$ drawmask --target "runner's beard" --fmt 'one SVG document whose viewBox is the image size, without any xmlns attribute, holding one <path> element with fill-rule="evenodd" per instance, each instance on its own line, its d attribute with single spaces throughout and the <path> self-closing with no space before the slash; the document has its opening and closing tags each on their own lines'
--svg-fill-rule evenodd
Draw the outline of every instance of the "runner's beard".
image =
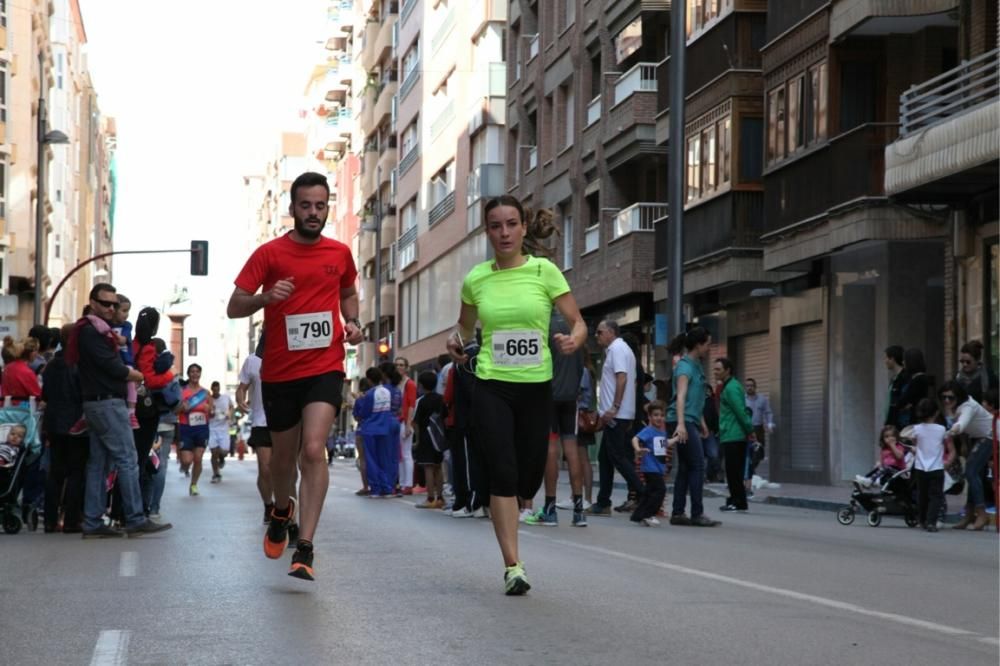
<svg viewBox="0 0 1000 666">
<path fill-rule="evenodd" d="M 309 240 L 314 240 L 319 238 L 325 226 L 326 222 L 322 221 L 317 218 L 307 218 L 304 220 L 294 216 L 294 228 L 298 234 Z M 314 231 L 306 227 L 306 222 L 319 222 L 320 224 L 319 228 Z"/>
</svg>

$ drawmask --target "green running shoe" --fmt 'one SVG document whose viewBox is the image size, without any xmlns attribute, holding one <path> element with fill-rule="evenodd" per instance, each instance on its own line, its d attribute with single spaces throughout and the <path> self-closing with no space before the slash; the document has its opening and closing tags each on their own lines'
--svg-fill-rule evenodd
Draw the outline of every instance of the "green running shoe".
<svg viewBox="0 0 1000 666">
<path fill-rule="evenodd" d="M 524 595 L 531 587 L 530 583 L 528 582 L 522 561 L 515 564 L 506 568 L 504 574 L 505 590 L 505 594 L 509 596 L 515 596 Z"/>
</svg>

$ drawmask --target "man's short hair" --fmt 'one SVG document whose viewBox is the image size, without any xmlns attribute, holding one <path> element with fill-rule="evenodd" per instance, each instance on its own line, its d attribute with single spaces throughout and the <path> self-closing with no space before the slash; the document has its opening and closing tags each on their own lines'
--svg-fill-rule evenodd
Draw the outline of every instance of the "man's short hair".
<svg viewBox="0 0 1000 666">
<path fill-rule="evenodd" d="M 884 350 L 885 356 L 892 359 L 897 365 L 902 366 L 904 357 L 904 347 L 897 345 L 891 345 Z"/>
<path fill-rule="evenodd" d="M 616 337 L 620 337 L 620 327 L 616 321 L 612 320 L 602 320 L 601 323 L 604 327 Z"/>
<path fill-rule="evenodd" d="M 424 371 L 419 374 L 418 379 L 418 383 L 425 392 L 434 392 L 437 385 L 437 375 L 432 371 Z"/>
<path fill-rule="evenodd" d="M 115 287 L 108 283 L 97 283 L 92 288 L 89 295 L 89 300 L 96 300 L 98 296 L 101 292 L 106 292 L 117 293 Z"/>
<path fill-rule="evenodd" d="M 296 196 L 298 188 L 317 186 L 323 186 L 326 190 L 329 197 L 330 189 L 326 176 L 316 172 L 304 172 L 295 179 L 292 184 L 290 190 L 291 200 L 293 204 L 296 202 Z"/>
<path fill-rule="evenodd" d="M 221 386 L 220 382 L 216 381 L 214 381 L 210 384 L 210 388 L 219 387 L 221 388 Z"/>
</svg>

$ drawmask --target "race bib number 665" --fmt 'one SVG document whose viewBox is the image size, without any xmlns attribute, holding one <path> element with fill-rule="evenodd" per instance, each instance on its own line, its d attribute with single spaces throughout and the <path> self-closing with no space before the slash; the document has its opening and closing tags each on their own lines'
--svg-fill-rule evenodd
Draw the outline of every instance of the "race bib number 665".
<svg viewBox="0 0 1000 666">
<path fill-rule="evenodd" d="M 542 341 L 540 332 L 533 330 L 519 330 L 517 331 L 497 331 L 493 333 L 492 339 L 493 363 L 498 366 L 533 366 L 542 364 Z"/>
<path fill-rule="evenodd" d="M 333 338 L 333 320 L 331 311 L 290 315 L 285 316 L 287 343 L 289 351 L 296 351 L 329 347 Z"/>
</svg>

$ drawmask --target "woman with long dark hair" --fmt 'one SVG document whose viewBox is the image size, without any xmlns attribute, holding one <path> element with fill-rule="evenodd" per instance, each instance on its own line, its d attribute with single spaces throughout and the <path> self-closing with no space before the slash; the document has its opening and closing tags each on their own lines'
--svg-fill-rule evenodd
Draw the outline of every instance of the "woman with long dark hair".
<svg viewBox="0 0 1000 666">
<path fill-rule="evenodd" d="M 551 211 L 528 212 L 516 198 L 504 195 L 489 200 L 485 206 L 486 233 L 496 259 L 478 264 L 465 277 L 461 292 L 461 307 L 458 325 L 447 340 L 448 351 L 457 363 L 465 362 L 464 343 L 472 337 L 477 320 L 482 323 L 483 344 L 477 360 L 474 405 L 490 487 L 490 511 L 503 560 L 505 594 L 522 595 L 530 589 L 518 548 L 518 497 L 533 498 L 541 484 L 546 462 L 552 398 L 552 367 L 549 334 L 550 315 L 554 305 L 569 323 L 571 333 L 552 336 L 560 354 L 573 354 L 584 345 L 588 331 L 560 268 L 542 256 L 547 252 L 542 241 L 554 232 Z M 573 510 L 582 510 L 582 496 L 575 496 Z"/>
</svg>

